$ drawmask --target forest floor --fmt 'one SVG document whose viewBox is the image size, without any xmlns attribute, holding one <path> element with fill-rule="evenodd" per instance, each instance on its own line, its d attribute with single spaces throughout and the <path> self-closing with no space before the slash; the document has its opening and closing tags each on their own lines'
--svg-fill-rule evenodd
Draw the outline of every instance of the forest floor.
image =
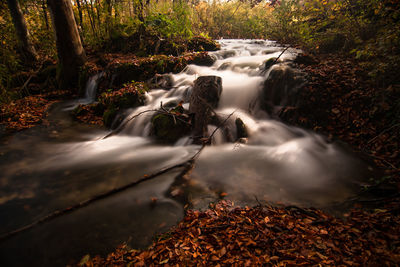
<svg viewBox="0 0 400 267">
<path fill-rule="evenodd" d="M 204 212 L 187 210 L 184 220 L 169 232 L 162 235 L 146 250 L 138 251 L 122 246 L 105 258 L 85 256 L 78 265 L 85 266 L 116 266 L 183 265 L 259 265 L 264 264 L 280 266 L 323 265 L 373 266 L 380 265 L 391 266 L 400 264 L 400 198 L 398 192 L 400 188 L 400 113 L 399 108 L 400 86 L 388 86 L 382 89 L 367 81 L 362 71 L 355 62 L 333 56 L 320 56 L 316 64 L 299 66 L 309 74 L 309 81 L 300 97 L 302 105 L 295 107 L 289 107 L 282 111 L 281 117 L 288 123 L 320 132 L 333 139 L 345 142 L 353 149 L 373 161 L 384 174 L 382 178 L 366 190 L 377 197 L 360 203 L 343 219 L 335 218 L 319 210 L 294 207 L 276 207 L 261 205 L 252 208 L 244 207 L 235 207 L 227 201 L 222 201 Z M 53 91 L 29 96 L 0 106 L 0 125 L 9 133 L 32 127 L 46 122 L 47 109 L 55 102 L 71 97 L 69 93 Z M 90 123 L 90 116 L 81 120 Z M 96 118 L 96 124 L 102 123 L 100 118 Z"/>
</svg>

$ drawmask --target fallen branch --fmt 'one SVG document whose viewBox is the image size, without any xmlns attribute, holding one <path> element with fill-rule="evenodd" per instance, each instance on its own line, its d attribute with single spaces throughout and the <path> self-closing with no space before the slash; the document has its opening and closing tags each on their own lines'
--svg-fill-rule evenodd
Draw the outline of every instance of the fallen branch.
<svg viewBox="0 0 400 267">
<path fill-rule="evenodd" d="M 399 127 L 400 125 L 400 123 L 393 125 L 390 127 L 384 130 L 379 134 L 367 142 L 367 144 L 369 144 L 376 140 L 378 138 L 385 133 L 393 129 L 394 128 Z"/>
<path fill-rule="evenodd" d="M 277 63 L 280 58 L 290 47 L 291 46 L 287 46 L 274 61 L 272 64 L 273 65 Z"/>
</svg>

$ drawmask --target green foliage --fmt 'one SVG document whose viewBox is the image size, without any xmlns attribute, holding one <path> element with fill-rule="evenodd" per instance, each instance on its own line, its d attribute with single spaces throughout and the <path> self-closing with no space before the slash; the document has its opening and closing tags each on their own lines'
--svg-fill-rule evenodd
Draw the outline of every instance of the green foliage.
<svg viewBox="0 0 400 267">
<path fill-rule="evenodd" d="M 283 0 L 276 4 L 272 14 L 269 32 L 269 37 L 282 42 L 288 42 L 300 44 L 311 51 L 326 53 L 339 52 L 355 58 L 361 61 L 365 68 L 369 70 L 370 77 L 376 80 L 381 87 L 400 80 L 395 72 L 399 68 L 400 52 L 400 11 L 398 1 L 384 0 L 385 1 L 370 0 L 335 1 L 321 0 L 309 0 L 301 4 L 296 0 Z"/>
<path fill-rule="evenodd" d="M 197 17 L 196 25 L 194 31 L 199 32 L 203 32 L 214 38 L 266 38 L 269 25 L 269 21 L 271 9 L 267 3 L 260 2 L 259 4 L 253 6 L 250 2 L 240 1 L 214 1 L 210 4 L 204 2 L 200 2 L 194 7 Z"/>
<path fill-rule="evenodd" d="M 11 95 L 7 90 L 8 84 L 11 79 L 12 74 L 16 72 L 20 67 L 20 63 L 16 51 L 16 47 L 17 41 L 15 37 L 15 33 L 13 25 L 5 2 L 0 4 L 0 35 L 2 38 L 0 48 L 0 103 L 9 101 Z"/>
<path fill-rule="evenodd" d="M 270 24 L 269 33 L 270 38 L 276 39 L 280 40 L 284 42 L 293 42 L 297 40 L 299 33 L 300 35 L 299 28 L 297 22 L 299 18 L 299 0 L 282 0 L 279 5 L 275 6 L 274 10 L 273 10 Z"/>
<path fill-rule="evenodd" d="M 123 1 L 80 1 L 80 10 L 78 9 L 77 0 L 73 0 L 73 7 L 85 48 L 89 51 L 102 50 L 117 52 L 137 52 L 144 56 L 155 53 L 161 53 L 179 55 L 188 50 L 209 50 L 211 46 L 192 37 L 197 36 L 216 38 L 265 38 L 272 39 L 285 43 L 298 44 L 307 50 L 325 53 L 342 53 L 360 60 L 369 73 L 370 77 L 377 80 L 378 84 L 383 86 L 399 80 L 397 73 L 400 62 L 400 10 L 398 1 L 388 0 L 309 0 L 305 1 L 295 0 L 281 0 L 272 5 L 270 1 L 245 1 L 239 0 L 225 1 L 221 0 L 207 1 L 168 1 L 164 0 L 154 1 L 135 0 Z M 0 33 L 2 37 L 0 49 L 0 101 L 6 101 L 11 98 L 10 82 L 14 73 L 23 70 L 17 51 L 17 40 L 6 2 L 0 3 Z M 49 14 L 42 1 L 22 0 L 21 4 L 34 44 L 42 59 L 56 59 L 56 47 Z M 168 71 L 168 60 L 160 60 L 155 66 L 159 72 Z"/>
<path fill-rule="evenodd" d="M 181 36 L 179 37 L 189 38 L 193 36 L 192 27 L 192 13 L 188 5 L 183 2 L 179 2 L 175 4 L 171 4 L 164 2 L 158 2 L 151 7 L 149 11 L 150 15 L 146 17 L 145 24 L 146 27 L 157 32 L 160 36 L 165 37 L 174 37 Z"/>
</svg>

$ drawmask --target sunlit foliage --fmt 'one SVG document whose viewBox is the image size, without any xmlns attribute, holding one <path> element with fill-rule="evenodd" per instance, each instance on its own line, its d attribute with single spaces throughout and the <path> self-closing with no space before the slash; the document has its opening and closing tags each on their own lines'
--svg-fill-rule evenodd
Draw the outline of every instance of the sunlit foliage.
<svg viewBox="0 0 400 267">
<path fill-rule="evenodd" d="M 179 38 L 183 39 L 198 35 L 214 38 L 265 38 L 272 39 L 285 43 L 296 44 L 312 52 L 327 53 L 340 53 L 357 59 L 363 62 L 371 77 L 377 80 L 380 85 L 390 84 L 396 75 L 400 60 L 400 14 L 399 1 L 395 0 L 306 0 L 252 0 L 175 1 L 167 0 L 71 0 L 79 30 L 85 47 L 94 50 L 104 49 L 111 41 L 118 42 L 123 38 L 133 36 L 140 39 L 145 32 L 160 38 Z M 45 1 L 20 0 L 21 7 L 34 43 L 42 59 L 56 59 L 55 41 L 48 9 Z M 6 98 L 10 80 L 14 73 L 23 69 L 16 48 L 16 37 L 6 1 L 0 3 L 0 33 L 2 37 L 0 51 L 0 77 L 1 99 Z"/>
</svg>

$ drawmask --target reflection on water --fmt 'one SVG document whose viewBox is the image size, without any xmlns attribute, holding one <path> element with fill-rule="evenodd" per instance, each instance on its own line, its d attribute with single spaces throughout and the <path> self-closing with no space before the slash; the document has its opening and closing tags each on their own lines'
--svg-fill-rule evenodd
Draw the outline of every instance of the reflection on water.
<svg viewBox="0 0 400 267">
<path fill-rule="evenodd" d="M 369 167 L 335 144 L 329 143 L 322 136 L 269 119 L 269 115 L 261 108 L 260 95 L 269 72 L 263 71 L 263 65 L 266 60 L 279 55 L 282 48 L 270 41 L 223 40 L 222 50 L 213 53 L 217 59 L 213 66 L 205 67 L 190 65 L 184 72 L 171 76 L 175 86 L 170 90 L 158 89 L 148 93 L 146 105 L 130 111 L 130 116 L 173 102 L 184 101 L 187 106 L 194 79 L 202 75 L 217 75 L 223 78 L 223 90 L 217 112 L 222 119 L 234 112 L 225 127 L 232 136 L 236 136 L 235 119 L 240 118 L 246 126 L 249 136 L 245 144 L 231 143 L 222 129 L 218 130 L 213 141 L 214 145 L 203 150 L 190 176 L 190 184 L 183 189 L 193 207 L 204 208 L 211 201 L 217 200 L 221 192 L 226 192 L 228 198 L 237 203 L 252 205 L 257 200 L 305 206 L 327 207 L 354 195 L 370 172 Z M 129 122 L 119 135 L 103 139 L 107 132 L 102 129 L 78 124 L 70 120 L 65 107 L 77 104 L 72 102 L 56 106 L 50 114 L 51 126 L 40 126 L 2 139 L 0 146 L 0 234 L 16 229 L 52 212 L 78 203 L 96 195 L 127 184 L 159 170 L 189 160 L 200 147 L 190 144 L 191 139 L 187 137 L 180 140 L 174 145 L 157 144 L 150 136 L 152 113 L 147 113 Z M 130 189 L 20 234 L 6 241 L 0 242 L 0 266 L 24 265 L 49 266 L 65 265 L 71 259 L 78 259 L 86 253 L 94 254 L 107 252 L 123 241 L 136 248 L 148 245 L 155 233 L 162 231 L 179 221 L 183 215 L 183 205 L 168 197 L 169 188 L 180 171 L 176 169 Z M 282 56 L 282 61 L 291 61 L 298 51 L 288 49 Z M 209 125 L 210 132 L 216 129 L 217 125 Z M 96 95 L 92 89 L 87 95 Z M 93 78 L 88 85 L 95 85 Z"/>
</svg>

